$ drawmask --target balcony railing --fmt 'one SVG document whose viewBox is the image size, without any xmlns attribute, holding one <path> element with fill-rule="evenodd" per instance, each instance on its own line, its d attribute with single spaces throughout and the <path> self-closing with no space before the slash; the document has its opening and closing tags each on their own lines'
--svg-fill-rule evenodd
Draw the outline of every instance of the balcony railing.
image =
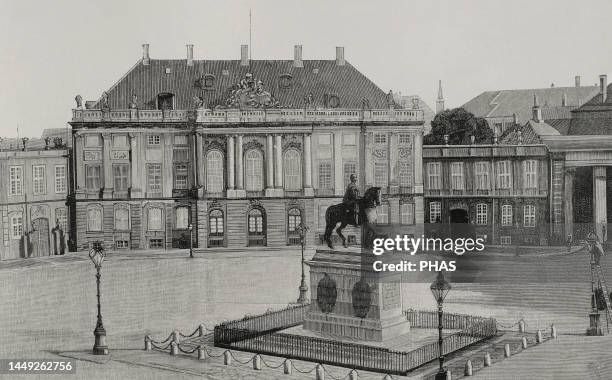
<svg viewBox="0 0 612 380">
<path fill-rule="evenodd" d="M 322 110 L 304 109 L 255 109 L 251 110 L 229 109 L 213 110 L 209 109 L 187 110 L 139 110 L 135 109 L 119 110 L 83 109 L 73 109 L 73 122 L 182 122 L 190 120 L 205 124 L 246 123 L 302 122 L 359 122 L 363 121 L 378 122 L 418 122 L 424 119 L 422 110 L 388 109 L 365 110 L 349 109 L 326 109 Z"/>
</svg>

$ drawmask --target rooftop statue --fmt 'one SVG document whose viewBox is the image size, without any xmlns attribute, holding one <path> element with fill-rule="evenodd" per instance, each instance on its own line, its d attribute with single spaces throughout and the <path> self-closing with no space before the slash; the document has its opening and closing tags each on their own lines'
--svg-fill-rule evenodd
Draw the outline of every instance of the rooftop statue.
<svg viewBox="0 0 612 380">
<path fill-rule="evenodd" d="M 279 106 L 279 101 L 274 98 L 270 93 L 264 90 L 264 83 L 260 80 L 255 79 L 252 74 L 247 73 L 243 79 L 236 85 L 232 87 L 229 98 L 226 101 L 226 106 L 230 108 L 270 108 Z"/>
</svg>

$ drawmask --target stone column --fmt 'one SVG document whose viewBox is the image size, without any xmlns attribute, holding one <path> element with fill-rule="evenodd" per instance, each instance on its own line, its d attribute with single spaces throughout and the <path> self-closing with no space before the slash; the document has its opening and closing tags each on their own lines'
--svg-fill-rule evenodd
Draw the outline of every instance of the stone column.
<svg viewBox="0 0 612 380">
<path fill-rule="evenodd" d="M 573 216 L 573 196 L 574 184 L 575 168 L 566 168 L 564 174 L 564 215 L 565 235 L 563 238 L 564 242 L 569 234 L 574 235 Z"/>
<path fill-rule="evenodd" d="M 163 154 L 162 177 L 162 197 L 172 197 L 172 192 L 174 184 L 173 171 L 173 134 L 164 134 L 163 137 Z"/>
<path fill-rule="evenodd" d="M 85 179 L 86 177 L 84 161 L 83 144 L 84 146 L 84 137 L 78 133 L 75 137 L 75 158 L 74 162 L 76 174 L 76 193 L 85 193 Z"/>
<path fill-rule="evenodd" d="M 234 137 L 228 134 L 227 139 L 227 184 L 228 198 L 231 193 L 235 189 L 235 185 L 234 160 L 235 155 L 234 150 Z"/>
<path fill-rule="evenodd" d="M 303 180 L 304 196 L 313 196 L 314 192 L 312 186 L 312 164 L 311 141 L 311 134 L 303 134 L 304 145 L 303 166 Z"/>
<path fill-rule="evenodd" d="M 236 197 L 246 197 L 246 192 L 244 186 L 244 178 L 243 155 L 243 135 L 237 135 L 235 142 L 235 163 L 236 185 Z"/>
<path fill-rule="evenodd" d="M 423 135 L 423 131 L 419 131 L 414 135 L 413 140 L 414 169 L 414 177 L 413 182 L 414 186 L 413 191 L 416 194 L 423 194 L 423 158 L 422 153 Z"/>
<path fill-rule="evenodd" d="M 364 168 L 365 188 L 368 188 L 374 185 L 372 166 L 372 137 L 373 139 L 372 133 L 368 132 L 364 132 L 364 142 L 365 148 L 363 153 L 364 155 Z"/>
<path fill-rule="evenodd" d="M 205 185 L 206 182 L 205 177 L 205 170 L 204 147 L 204 134 L 200 133 L 196 133 L 196 160 L 195 165 L 197 168 L 197 178 L 198 198 L 202 198 L 204 193 Z"/>
<path fill-rule="evenodd" d="M 342 149 L 341 132 L 332 132 L 333 140 L 333 146 L 334 168 L 334 192 L 336 196 L 342 196 L 344 193 L 344 175 L 343 170 Z"/>
<path fill-rule="evenodd" d="M 595 229 L 600 241 L 607 241 L 607 211 L 606 188 L 606 166 L 595 166 L 593 169 L 593 193 L 594 204 L 593 211 Z"/>
<path fill-rule="evenodd" d="M 111 133 L 102 133 L 103 141 L 103 169 L 104 183 L 103 198 L 112 198 L 113 194 L 113 181 L 111 157 L 110 153 L 112 144 L 112 137 Z"/>
<path fill-rule="evenodd" d="M 141 176 L 137 176 L 142 169 L 143 170 L 139 159 L 138 144 L 138 135 L 134 133 L 129 133 L 130 143 L 130 153 L 131 157 L 130 178 L 131 183 L 130 184 L 131 189 L 130 194 L 130 198 L 142 198 L 142 189 Z"/>
<path fill-rule="evenodd" d="M 275 137 L 275 183 L 274 185 L 276 189 L 283 189 L 283 178 L 282 155 L 282 136 L 278 133 Z"/>
<path fill-rule="evenodd" d="M 388 170 L 389 176 L 388 180 L 389 186 L 389 191 L 392 195 L 399 192 L 399 163 L 398 165 L 399 153 L 398 155 L 399 136 L 397 132 L 389 132 L 388 145 Z"/>
<path fill-rule="evenodd" d="M 267 135 L 266 144 L 266 189 L 272 189 L 274 186 L 274 164 L 273 157 L 274 153 L 273 142 L 273 135 Z"/>
</svg>

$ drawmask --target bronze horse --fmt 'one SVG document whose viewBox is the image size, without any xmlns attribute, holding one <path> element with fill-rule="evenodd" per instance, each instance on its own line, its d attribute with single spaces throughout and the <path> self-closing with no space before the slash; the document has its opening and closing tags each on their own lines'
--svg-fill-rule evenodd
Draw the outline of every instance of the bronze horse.
<svg viewBox="0 0 612 380">
<path fill-rule="evenodd" d="M 332 232 L 338 223 L 342 223 L 336 228 L 336 232 L 342 240 L 343 246 L 347 247 L 346 239 L 341 231 L 348 225 L 356 226 L 366 224 L 372 224 L 376 222 L 376 207 L 381 204 L 381 187 L 372 187 L 365 191 L 364 196 L 357 201 L 359 210 L 358 223 L 356 225 L 352 210 L 342 203 L 328 207 L 325 214 L 326 224 L 324 239 L 329 248 L 333 249 L 333 245 L 331 239 Z"/>
</svg>

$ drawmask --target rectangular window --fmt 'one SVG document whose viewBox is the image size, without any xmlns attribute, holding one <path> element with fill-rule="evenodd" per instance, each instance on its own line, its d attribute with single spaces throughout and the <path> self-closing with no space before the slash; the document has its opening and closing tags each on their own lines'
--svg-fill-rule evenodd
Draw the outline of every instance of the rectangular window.
<svg viewBox="0 0 612 380">
<path fill-rule="evenodd" d="M 388 164 L 385 162 L 375 162 L 374 165 L 374 176 L 375 186 L 385 187 L 388 186 Z"/>
<path fill-rule="evenodd" d="M 148 209 L 148 214 L 147 225 L 149 231 L 158 231 L 163 229 L 162 209 L 158 207 L 152 207 Z"/>
<path fill-rule="evenodd" d="M 399 162 L 399 185 L 403 187 L 407 187 L 412 185 L 411 164 L 411 162 L 407 160 L 403 160 Z"/>
<path fill-rule="evenodd" d="M 33 194 L 44 194 L 46 191 L 45 165 L 37 165 L 32 167 L 33 189 Z"/>
<path fill-rule="evenodd" d="M 430 213 L 430 223 L 440 223 L 441 221 L 441 203 L 439 202 L 431 202 L 429 203 Z"/>
<path fill-rule="evenodd" d="M 102 207 L 90 207 L 87 212 L 87 221 L 88 231 L 102 231 Z"/>
<path fill-rule="evenodd" d="M 525 205 L 524 208 L 524 226 L 527 227 L 535 227 L 536 225 L 536 210 L 535 206 L 531 205 Z"/>
<path fill-rule="evenodd" d="M 149 164 L 147 167 L 147 178 L 148 192 L 153 193 L 161 193 L 162 189 L 161 164 Z"/>
<path fill-rule="evenodd" d="M 503 245 L 511 245 L 512 243 L 512 241 L 511 236 L 500 236 L 500 244 Z"/>
<path fill-rule="evenodd" d="M 331 163 L 327 162 L 319 162 L 319 189 L 332 189 L 332 167 Z"/>
<path fill-rule="evenodd" d="M 114 216 L 115 220 L 114 224 L 115 226 L 115 230 L 126 231 L 130 229 L 129 224 L 129 209 L 126 207 L 120 207 L 115 209 L 115 213 Z"/>
<path fill-rule="evenodd" d="M 490 186 L 489 175 L 489 162 L 476 162 L 475 166 L 476 182 L 476 190 L 489 190 Z"/>
<path fill-rule="evenodd" d="M 117 240 L 116 242 L 115 240 L 116 249 L 128 249 L 129 247 L 129 242 L 126 240 Z"/>
<path fill-rule="evenodd" d="M 537 161 L 533 160 L 529 160 L 525 161 L 525 187 L 526 189 L 530 189 L 537 188 Z"/>
<path fill-rule="evenodd" d="M 185 148 L 177 148 L 173 150 L 173 161 L 176 162 L 189 162 L 191 161 L 189 157 L 189 149 Z"/>
<path fill-rule="evenodd" d="M 487 220 L 488 212 L 487 214 L 488 209 L 488 205 L 486 204 L 477 204 L 476 207 L 476 224 L 481 225 L 485 225 L 487 224 Z"/>
<path fill-rule="evenodd" d="M 68 227 L 67 222 L 67 212 L 66 208 L 58 208 L 56 209 L 55 210 L 55 215 L 56 223 L 60 228 L 62 231 L 66 232 Z"/>
<path fill-rule="evenodd" d="M 385 133 L 374 133 L 374 143 L 377 144 L 386 144 L 387 142 L 387 134 Z"/>
<path fill-rule="evenodd" d="M 86 188 L 90 190 L 99 190 L 101 186 L 101 179 L 100 177 L 101 173 L 101 169 L 100 165 L 86 165 L 85 169 L 86 173 Z"/>
<path fill-rule="evenodd" d="M 9 169 L 9 195 L 23 195 L 23 168 L 20 166 L 11 166 Z"/>
<path fill-rule="evenodd" d="M 356 134 L 352 133 L 344 133 L 342 136 L 342 141 L 343 145 L 347 145 L 352 146 L 357 144 Z"/>
<path fill-rule="evenodd" d="M 399 135 L 399 144 L 406 145 L 410 145 L 411 143 L 411 134 L 401 133 Z"/>
<path fill-rule="evenodd" d="M 129 187 L 129 164 L 113 164 L 114 188 L 115 191 L 127 191 Z"/>
<path fill-rule="evenodd" d="M 440 170 L 441 164 L 438 162 L 430 162 L 427 164 L 428 180 L 428 185 L 429 189 L 435 190 L 439 190 L 441 187 L 440 174 Z"/>
<path fill-rule="evenodd" d="M 345 162 L 344 165 L 344 183 L 345 187 L 347 186 L 350 181 L 350 175 L 353 174 L 357 174 L 357 164 L 353 162 Z"/>
<path fill-rule="evenodd" d="M 381 204 L 377 209 L 376 224 L 389 224 L 389 205 L 387 204 Z"/>
<path fill-rule="evenodd" d="M 409 225 L 414 224 L 414 205 L 410 203 L 404 203 L 400 205 L 400 223 L 403 225 Z"/>
<path fill-rule="evenodd" d="M 175 229 L 188 229 L 189 227 L 189 208 L 187 207 L 179 207 L 175 209 Z"/>
<path fill-rule="evenodd" d="M 22 237 L 23 233 L 23 217 L 22 213 L 16 213 L 11 216 L 11 235 L 12 239 L 19 239 Z"/>
<path fill-rule="evenodd" d="M 501 211 L 501 225 L 504 226 L 512 226 L 512 224 L 513 210 L 512 205 L 503 205 Z"/>
<path fill-rule="evenodd" d="M 510 161 L 499 161 L 497 167 L 498 171 L 497 169 L 498 187 L 500 189 L 511 189 L 511 184 Z"/>
<path fill-rule="evenodd" d="M 174 189 L 188 189 L 188 164 L 174 164 Z"/>
<path fill-rule="evenodd" d="M 164 248 L 163 245 L 163 239 L 153 238 L 152 237 L 149 241 L 149 248 L 155 249 L 159 249 Z"/>
<path fill-rule="evenodd" d="M 160 135 L 147 135 L 147 144 L 150 146 L 159 146 L 161 143 L 161 139 Z"/>
<path fill-rule="evenodd" d="M 174 144 L 177 145 L 188 145 L 188 136 L 186 135 L 175 135 L 174 138 Z"/>
<path fill-rule="evenodd" d="M 464 188 L 463 164 L 464 162 L 451 162 L 451 186 L 453 190 L 463 190 Z"/>
<path fill-rule="evenodd" d="M 67 184 L 66 170 L 66 166 L 64 165 L 59 165 L 55 166 L 55 192 L 58 193 L 62 193 L 66 192 Z"/>
</svg>

